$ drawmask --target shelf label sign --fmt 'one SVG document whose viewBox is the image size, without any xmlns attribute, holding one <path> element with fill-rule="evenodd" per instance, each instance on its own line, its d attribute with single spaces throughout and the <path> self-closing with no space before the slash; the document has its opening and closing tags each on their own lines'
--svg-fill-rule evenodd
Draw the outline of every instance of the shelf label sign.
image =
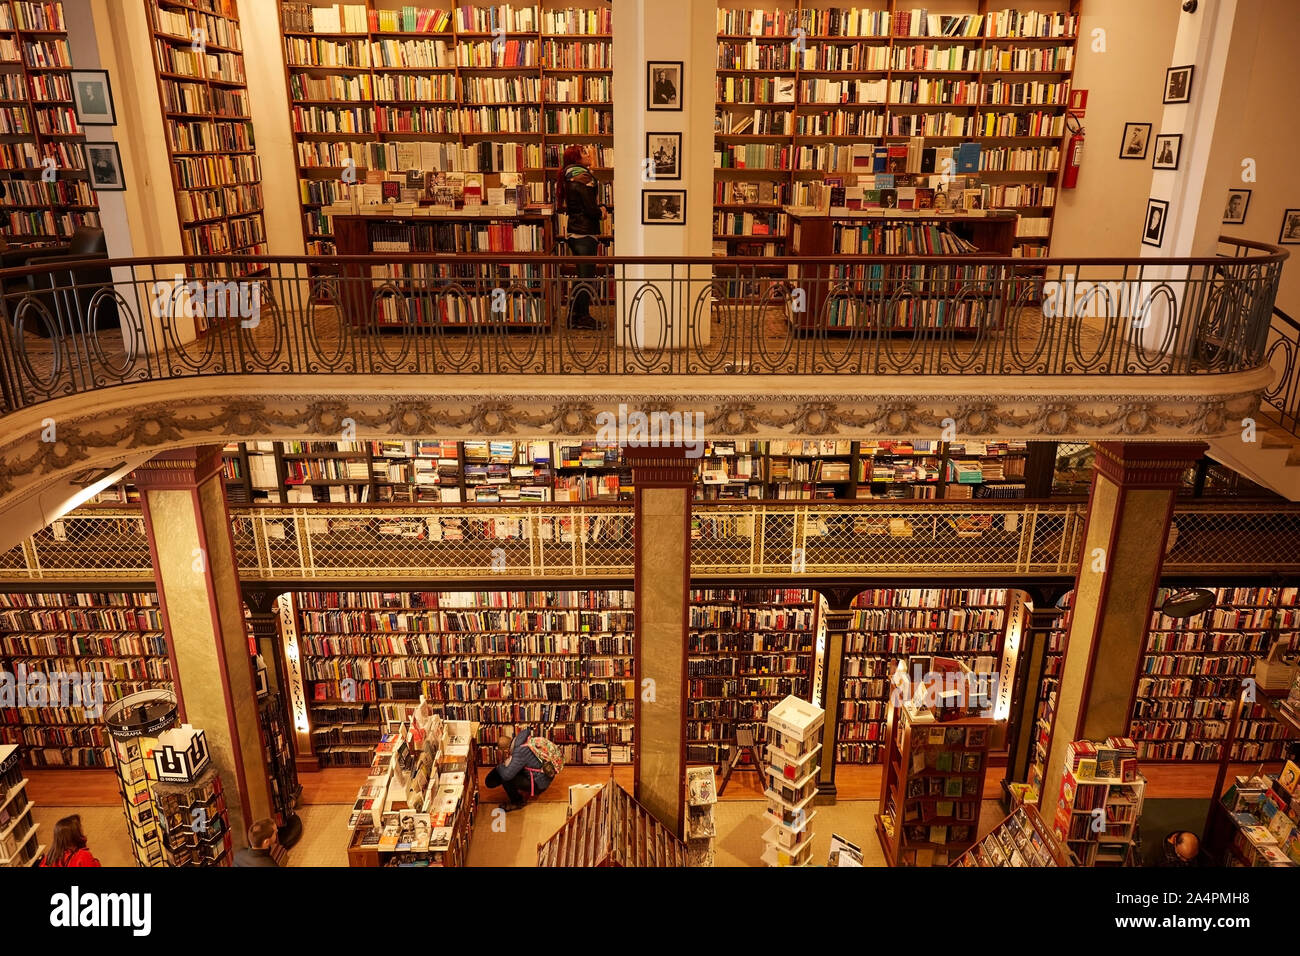
<svg viewBox="0 0 1300 956">
<path fill-rule="evenodd" d="M 293 604 L 290 595 L 280 595 L 277 599 L 280 631 L 286 663 L 286 681 L 293 724 L 298 740 L 298 753 L 310 753 L 310 727 L 306 696 L 304 687 L 301 658 Z"/>
</svg>

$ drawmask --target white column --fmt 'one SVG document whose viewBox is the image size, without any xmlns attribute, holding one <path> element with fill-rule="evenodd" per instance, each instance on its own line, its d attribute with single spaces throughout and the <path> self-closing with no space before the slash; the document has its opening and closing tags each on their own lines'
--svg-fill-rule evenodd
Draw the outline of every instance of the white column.
<svg viewBox="0 0 1300 956">
<path fill-rule="evenodd" d="M 615 11 L 613 76 L 615 112 L 615 254 L 621 256 L 710 257 L 712 245 L 713 135 L 716 53 L 716 0 L 619 0 Z M 646 266 L 619 275 L 629 281 L 619 285 L 619 316 L 626 315 L 640 280 L 648 280 L 657 297 L 647 288 L 627 330 L 619 322 L 616 333 L 620 344 L 653 347 L 665 339 L 665 323 L 671 323 L 672 334 L 666 345 L 676 348 L 687 346 L 687 328 L 692 314 L 698 314 L 707 335 L 707 305 L 700 304 L 709 291 L 711 268 L 697 268 L 690 273 L 682 267 Z M 647 132 L 682 133 L 682 179 L 650 181 L 643 176 Z M 678 61 L 682 62 L 681 111 L 649 110 L 647 66 L 650 61 Z M 685 223 L 669 225 L 641 225 L 644 190 L 685 190 Z"/>
<path fill-rule="evenodd" d="M 1181 12 L 1170 67 L 1190 66 L 1194 67 L 1188 103 L 1166 104 L 1152 131 L 1151 150 L 1154 158 L 1160 134 L 1182 134 L 1177 170 L 1153 170 L 1150 198 L 1169 202 L 1161 246 L 1142 245 L 1143 258 L 1215 256 L 1228 189 L 1240 183 L 1245 111 L 1241 107 L 1249 92 L 1251 73 L 1250 64 L 1257 45 L 1261 19 L 1261 0 L 1200 0 L 1195 13 Z M 1198 269 L 1155 267 L 1144 271 L 1143 300 L 1164 280 L 1169 282 L 1182 310 L 1187 301 L 1185 278 L 1204 274 Z M 1171 319 L 1168 298 L 1157 297 L 1143 335 L 1143 343 L 1155 349 L 1163 341 Z M 1190 336 L 1183 335 L 1183 347 L 1191 345 Z"/>
</svg>

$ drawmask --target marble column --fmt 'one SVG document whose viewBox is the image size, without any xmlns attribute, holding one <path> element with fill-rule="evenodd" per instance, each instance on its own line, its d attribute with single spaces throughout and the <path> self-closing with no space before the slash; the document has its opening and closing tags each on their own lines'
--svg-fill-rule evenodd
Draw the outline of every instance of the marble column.
<svg viewBox="0 0 1300 956">
<path fill-rule="evenodd" d="M 1055 723 L 1040 806 L 1055 808 L 1067 748 L 1073 740 L 1127 736 L 1138 663 L 1144 646 L 1166 546 L 1173 506 L 1183 473 L 1207 448 L 1201 443 L 1133 443 L 1099 442 L 1079 570 L 1076 581 L 1070 630 L 1059 686 Z"/>
<path fill-rule="evenodd" d="M 213 762 L 222 775 L 236 847 L 244 845 L 247 826 L 259 818 L 270 817 L 272 804 L 259 730 L 255 680 L 248 646 L 238 572 L 222 477 L 222 446 L 177 449 L 156 456 L 132 473 L 131 480 L 139 488 L 165 632 L 175 665 L 174 679 L 184 721 L 205 731 Z"/>
<path fill-rule="evenodd" d="M 689 624 L 691 517 L 695 460 L 688 459 L 684 448 L 625 449 L 625 459 L 632 468 L 635 493 L 636 550 L 635 559 L 635 670 L 636 688 L 635 797 L 664 824 L 680 836 L 683 832 L 686 710 L 686 670 Z"/>
</svg>

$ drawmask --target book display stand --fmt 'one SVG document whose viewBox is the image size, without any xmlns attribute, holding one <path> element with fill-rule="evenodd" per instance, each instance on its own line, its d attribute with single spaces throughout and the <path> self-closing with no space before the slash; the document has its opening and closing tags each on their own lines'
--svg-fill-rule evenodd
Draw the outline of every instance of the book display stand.
<svg viewBox="0 0 1300 956">
<path fill-rule="evenodd" d="M 691 767 L 686 770 L 687 786 L 686 842 L 689 866 L 710 867 L 715 865 L 713 842 L 716 832 L 714 809 L 719 791 L 716 787 L 713 767 Z"/>
<path fill-rule="evenodd" d="M 1138 866 L 1138 823 L 1141 817 L 1146 781 L 1138 772 L 1136 744 L 1127 738 L 1111 737 L 1104 742 L 1074 741 L 1068 749 L 1053 825 L 1054 834 L 1064 842 L 1082 866 Z"/>
<path fill-rule="evenodd" d="M 232 862 L 232 837 L 221 777 L 211 763 L 204 732 L 187 725 L 160 733 L 153 754 L 155 772 L 158 778 L 150 787 L 157 810 L 160 835 L 168 865 L 175 867 L 230 866 Z"/>
<path fill-rule="evenodd" d="M 154 689 L 135 693 L 121 699 L 106 710 L 105 721 L 112 743 L 114 762 L 135 858 L 141 867 L 165 866 L 163 841 L 157 814 L 150 791 L 150 782 L 156 772 L 153 755 L 159 735 L 176 725 L 178 717 L 176 697 L 169 691 Z"/>
<path fill-rule="evenodd" d="M 28 780 L 22 776 L 19 748 L 15 745 L 0 745 L 0 867 L 34 867 L 46 848 L 37 841 L 36 834 L 40 825 L 33 822 L 31 811 L 36 804 L 28 800 L 25 790 Z"/>
<path fill-rule="evenodd" d="M 769 804 L 765 815 L 770 825 L 762 837 L 766 847 L 762 855 L 762 861 L 770 866 L 810 866 L 813 832 L 809 828 L 816 811 L 808 812 L 817 791 L 818 757 L 821 750 L 820 737 L 826 711 L 791 695 L 770 710 L 767 717 L 768 739 L 766 748 L 768 785 L 765 794 Z"/>
<path fill-rule="evenodd" d="M 1024 805 L 1017 808 L 978 843 L 950 865 L 957 867 L 1065 867 L 1074 865 L 1071 855 L 1064 845 L 1060 842 L 1033 805 Z"/>
</svg>

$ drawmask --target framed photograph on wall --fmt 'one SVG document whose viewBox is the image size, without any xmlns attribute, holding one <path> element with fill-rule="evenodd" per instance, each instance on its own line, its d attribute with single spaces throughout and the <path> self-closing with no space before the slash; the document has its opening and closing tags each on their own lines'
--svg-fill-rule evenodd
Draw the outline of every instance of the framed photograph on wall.
<svg viewBox="0 0 1300 956">
<path fill-rule="evenodd" d="M 1142 160 L 1146 159 L 1152 128 L 1152 123 L 1139 123 L 1131 122 L 1125 124 L 1119 155 L 1119 159 Z"/>
<path fill-rule="evenodd" d="M 1179 164 L 1182 142 L 1182 134 L 1158 134 L 1155 138 L 1155 144 L 1153 152 L 1153 169 L 1164 170 L 1176 170 Z"/>
<path fill-rule="evenodd" d="M 686 190 L 642 190 L 642 225 L 684 225 L 686 218 Z"/>
<path fill-rule="evenodd" d="M 119 146 L 116 142 L 87 142 L 84 146 L 92 189 L 99 191 L 125 191 L 126 189 Z"/>
<path fill-rule="evenodd" d="M 1279 244 L 1300 244 L 1300 208 L 1285 209 L 1278 239 Z"/>
<path fill-rule="evenodd" d="M 109 75 L 106 70 L 77 70 L 69 72 L 77 121 L 81 126 L 113 126 L 117 125 Z"/>
<path fill-rule="evenodd" d="M 1178 103 L 1186 103 L 1190 101 L 1194 69 L 1192 65 L 1167 68 L 1166 74 L 1163 103 L 1167 104 Z"/>
<path fill-rule="evenodd" d="M 647 111 L 681 111 L 683 107 L 683 61 L 648 61 L 647 66 Z"/>
<path fill-rule="evenodd" d="M 681 180 L 681 168 L 682 132 L 646 132 L 645 137 L 645 156 L 647 169 L 652 172 L 654 180 Z"/>
<path fill-rule="evenodd" d="M 1146 216 L 1143 229 L 1142 244 L 1158 247 L 1162 245 L 1165 231 L 1168 213 L 1168 202 L 1151 198 L 1148 202 Z"/>
<path fill-rule="evenodd" d="M 1223 220 L 1223 224 L 1240 224 L 1245 222 L 1252 191 L 1248 189 L 1229 189 Z"/>
</svg>

